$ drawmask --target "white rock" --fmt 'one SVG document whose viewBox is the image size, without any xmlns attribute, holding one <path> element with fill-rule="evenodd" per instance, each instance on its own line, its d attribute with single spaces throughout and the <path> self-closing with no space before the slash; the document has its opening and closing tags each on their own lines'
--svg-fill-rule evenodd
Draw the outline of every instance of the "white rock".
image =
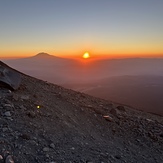
<svg viewBox="0 0 163 163">
<path fill-rule="evenodd" d="M 7 117 L 11 117 L 11 115 L 10 111 L 7 111 L 3 114 Z"/>
<path fill-rule="evenodd" d="M 21 98 L 23 100 L 29 100 L 29 96 L 27 95 L 22 95 Z"/>
<path fill-rule="evenodd" d="M 54 149 L 55 147 L 56 146 L 52 143 L 51 142 L 50 147 Z"/>
<path fill-rule="evenodd" d="M 48 152 L 50 149 L 48 147 L 44 147 L 43 150 L 44 152 Z"/>
</svg>

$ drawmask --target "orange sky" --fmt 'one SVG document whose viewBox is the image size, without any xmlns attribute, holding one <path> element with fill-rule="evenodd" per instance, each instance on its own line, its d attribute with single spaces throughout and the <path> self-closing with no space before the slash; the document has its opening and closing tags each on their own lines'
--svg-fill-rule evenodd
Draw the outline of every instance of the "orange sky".
<svg viewBox="0 0 163 163">
<path fill-rule="evenodd" d="M 130 58 L 135 57 L 163 57 L 163 9 L 162 11 L 163 1 L 151 1 L 153 0 L 133 1 L 130 0 L 120 1 L 111 0 L 107 1 L 85 0 L 81 1 L 71 0 L 71 4 L 67 0 L 59 1 L 44 1 L 40 0 L 39 3 L 32 1 L 21 1 L 23 2 L 17 1 L 5 1 L 1 2 L 0 9 L 1 30 L 0 31 L 0 58 L 5 57 L 24 57 L 33 56 L 40 52 L 45 52 L 55 56 L 76 58 L 81 57 L 84 52 L 88 51 L 92 57 L 96 57 L 121 58 L 126 57 Z"/>
<path fill-rule="evenodd" d="M 28 50 L 22 50 L 13 52 L 15 51 L 9 52 L 11 51 L 3 52 L 1 53 L 0 58 L 21 58 L 30 57 L 35 55 L 41 52 L 44 52 L 49 54 L 52 55 L 60 57 L 70 58 L 74 58 L 74 59 L 78 58 L 82 58 L 82 56 L 85 52 L 89 52 L 91 58 L 101 59 L 108 58 L 112 59 L 113 58 L 134 58 L 139 57 L 146 58 L 162 58 L 163 56 L 163 52 L 155 51 L 157 52 L 153 51 L 153 52 L 151 51 L 147 52 L 145 50 L 143 54 L 143 51 L 141 52 L 138 51 L 137 53 L 132 52 L 116 53 L 111 52 L 109 53 L 106 52 L 98 53 L 93 50 L 79 50 L 81 51 L 74 53 L 76 52 L 68 52 L 70 53 L 63 52 L 59 52 L 57 53 L 53 51 L 34 51 L 28 52 Z"/>
</svg>

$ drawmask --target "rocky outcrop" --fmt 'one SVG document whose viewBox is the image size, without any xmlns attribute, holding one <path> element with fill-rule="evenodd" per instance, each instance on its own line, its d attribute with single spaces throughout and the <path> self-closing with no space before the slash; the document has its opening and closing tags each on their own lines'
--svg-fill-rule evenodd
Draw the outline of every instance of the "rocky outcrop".
<svg viewBox="0 0 163 163">
<path fill-rule="evenodd" d="M 21 77 L 20 73 L 19 73 L 13 69 L 12 69 L 6 65 L 2 62 L 0 60 L 0 86 L 7 87 L 8 87 L 13 90 L 14 90 L 18 89 L 21 81 Z"/>
</svg>

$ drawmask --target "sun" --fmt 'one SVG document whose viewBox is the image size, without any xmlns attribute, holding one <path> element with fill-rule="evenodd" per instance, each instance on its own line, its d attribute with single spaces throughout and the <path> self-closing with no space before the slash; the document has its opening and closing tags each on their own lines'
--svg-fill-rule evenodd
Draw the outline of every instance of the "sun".
<svg viewBox="0 0 163 163">
<path fill-rule="evenodd" d="M 90 56 L 88 52 L 85 52 L 82 57 L 85 59 L 91 58 L 90 57 Z"/>
</svg>

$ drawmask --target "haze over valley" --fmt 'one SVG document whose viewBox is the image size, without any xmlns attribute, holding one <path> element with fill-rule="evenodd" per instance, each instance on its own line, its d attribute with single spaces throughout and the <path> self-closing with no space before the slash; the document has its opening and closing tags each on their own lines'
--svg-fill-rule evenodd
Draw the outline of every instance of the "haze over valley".
<svg viewBox="0 0 163 163">
<path fill-rule="evenodd" d="M 79 60 L 56 57 L 45 53 L 40 53 L 34 56 L 26 58 L 18 59 L 4 60 L 8 65 L 22 72 L 34 77 L 42 79 L 48 82 L 54 83 L 71 89 L 86 93 L 90 95 L 128 105 L 147 112 L 151 112 L 157 114 L 163 115 L 163 104 L 162 100 L 163 94 L 163 58 L 141 58 L 119 59 L 107 59 L 95 60 L 91 59 L 85 60 Z"/>
</svg>

